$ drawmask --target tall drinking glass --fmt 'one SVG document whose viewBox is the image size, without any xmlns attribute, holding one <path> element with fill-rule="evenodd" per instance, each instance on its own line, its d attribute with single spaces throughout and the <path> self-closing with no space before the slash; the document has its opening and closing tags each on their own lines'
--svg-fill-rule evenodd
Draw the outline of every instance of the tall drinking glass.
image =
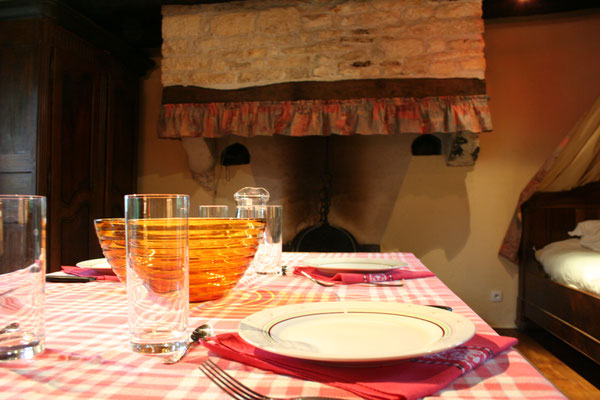
<svg viewBox="0 0 600 400">
<path fill-rule="evenodd" d="M 18 195 L 0 195 L 0 360 L 9 360 L 29 358 L 43 351 L 45 346 L 44 283 L 46 264 L 46 198 L 42 196 Z"/>
<path fill-rule="evenodd" d="M 125 196 L 126 253 L 127 257 L 127 286 L 130 344 L 133 351 L 152 354 L 176 351 L 184 347 L 187 342 L 189 295 L 188 256 L 188 230 L 189 196 L 172 194 L 135 194 Z"/>
</svg>

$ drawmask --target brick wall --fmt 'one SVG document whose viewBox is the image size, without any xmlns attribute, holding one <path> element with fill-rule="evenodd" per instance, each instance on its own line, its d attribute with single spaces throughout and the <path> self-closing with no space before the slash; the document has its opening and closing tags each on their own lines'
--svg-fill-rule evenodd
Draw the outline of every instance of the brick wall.
<svg viewBox="0 0 600 400">
<path fill-rule="evenodd" d="M 292 81 L 330 81 L 352 79 L 401 78 L 484 78 L 485 67 L 481 0 L 249 0 L 223 4 L 181 5 L 163 5 L 162 86 L 187 85 L 221 89 L 230 89 Z"/>
</svg>

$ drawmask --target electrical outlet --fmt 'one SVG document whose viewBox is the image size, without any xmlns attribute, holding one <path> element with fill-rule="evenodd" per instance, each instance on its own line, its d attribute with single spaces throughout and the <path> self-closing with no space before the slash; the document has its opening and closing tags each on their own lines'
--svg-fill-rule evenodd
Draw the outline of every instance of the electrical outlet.
<svg viewBox="0 0 600 400">
<path fill-rule="evenodd" d="M 501 302 L 503 298 L 503 294 L 502 291 L 496 290 L 495 291 L 491 291 L 490 298 L 491 302 Z"/>
</svg>

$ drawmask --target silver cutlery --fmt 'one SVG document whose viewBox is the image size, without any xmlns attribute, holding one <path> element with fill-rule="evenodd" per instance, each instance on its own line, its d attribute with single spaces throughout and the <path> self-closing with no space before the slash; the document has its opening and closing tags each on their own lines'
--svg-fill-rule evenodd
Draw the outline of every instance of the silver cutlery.
<svg viewBox="0 0 600 400">
<path fill-rule="evenodd" d="M 18 289 L 18 287 L 14 287 L 12 288 L 7 290 L 1 293 L 0 292 L 0 297 L 2 297 L 13 292 L 14 291 Z"/>
<path fill-rule="evenodd" d="M 180 350 L 173 354 L 162 363 L 167 364 L 173 364 L 178 362 L 186 355 L 190 348 L 192 344 L 196 343 L 200 340 L 204 338 L 213 334 L 213 329 L 211 325 L 207 324 L 202 324 L 193 331 L 190 337 L 190 340 L 183 349 Z"/>
<path fill-rule="evenodd" d="M 313 282 L 321 286 L 328 287 L 336 286 L 335 285 L 335 283 L 330 282 L 326 282 L 318 280 L 314 278 L 310 275 L 304 271 L 300 271 L 300 273 Z"/>
<path fill-rule="evenodd" d="M 441 309 L 452 312 L 453 310 L 450 306 L 442 305 L 427 305 L 427 306 Z"/>
<path fill-rule="evenodd" d="M 0 334 L 2 334 L 14 332 L 18 331 L 20 328 L 20 324 L 17 322 L 13 322 L 9 324 L 8 324 L 5 326 L 0 330 Z"/>
<path fill-rule="evenodd" d="M 391 281 L 369 282 L 364 282 L 352 283 L 355 284 L 367 285 L 382 286 L 395 286 L 399 287 L 404 286 L 404 280 L 400 280 L 396 281 Z M 331 287 L 336 285 L 336 283 L 323 281 L 316 279 L 304 271 L 300 271 L 300 273 L 315 283 L 321 286 L 327 287 Z"/>
<path fill-rule="evenodd" d="M 367 282 L 361 282 L 355 284 L 362 285 L 385 286 L 398 287 L 403 287 L 405 283 L 404 279 L 400 279 L 402 280 L 388 281 Z"/>
<path fill-rule="evenodd" d="M 200 370 L 214 383 L 233 398 L 239 400 L 342 400 L 340 399 L 325 397 L 317 397 L 313 396 L 289 398 L 274 398 L 263 395 L 251 389 L 236 379 L 216 365 L 212 360 L 208 359 L 199 366 Z"/>
</svg>

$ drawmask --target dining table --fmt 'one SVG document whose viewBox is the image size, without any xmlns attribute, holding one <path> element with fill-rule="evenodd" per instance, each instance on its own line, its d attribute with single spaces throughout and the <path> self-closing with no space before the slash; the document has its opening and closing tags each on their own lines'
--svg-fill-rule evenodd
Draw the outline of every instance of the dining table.
<svg viewBox="0 0 600 400">
<path fill-rule="evenodd" d="M 44 352 L 30 359 L 0 362 L 0 399 L 164 399 L 230 399 L 228 395 L 204 375 L 198 367 L 208 357 L 235 378 L 262 394 L 274 397 L 321 396 L 343 399 L 361 399 L 357 394 L 329 384 L 271 372 L 223 357 L 202 345 L 195 345 L 179 363 L 165 365 L 163 356 L 139 354 L 129 349 L 127 286 L 118 281 L 98 280 L 84 283 L 46 283 L 45 290 L 46 339 Z M 383 286 L 360 284 L 340 284 L 330 287 L 321 286 L 293 271 L 309 258 L 329 258 L 360 257 L 372 260 L 400 260 L 415 271 L 430 271 L 414 254 L 401 252 L 361 253 L 318 253 L 284 252 L 282 256 L 283 274 L 262 275 L 249 268 L 235 288 L 220 299 L 189 304 L 189 330 L 201 324 L 211 324 L 216 335 L 237 331 L 241 320 L 260 311 L 285 305 L 324 302 L 387 302 L 450 306 L 453 312 L 470 320 L 479 334 L 498 335 L 490 326 L 435 275 L 405 280 L 403 286 Z M 564 395 L 543 376 L 515 349 L 511 347 L 457 378 L 446 386 L 424 398 L 432 399 L 565 399 Z"/>
</svg>

